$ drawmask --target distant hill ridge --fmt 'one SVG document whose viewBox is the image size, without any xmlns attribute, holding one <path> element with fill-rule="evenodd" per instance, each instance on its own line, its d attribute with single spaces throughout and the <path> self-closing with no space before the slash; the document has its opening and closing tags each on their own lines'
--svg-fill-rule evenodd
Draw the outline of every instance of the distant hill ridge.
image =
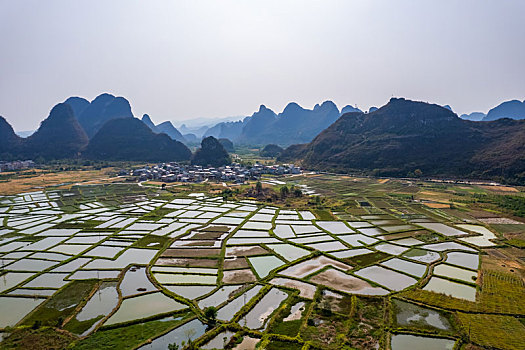
<svg viewBox="0 0 525 350">
<path fill-rule="evenodd" d="M 89 138 L 92 138 L 104 124 L 110 120 L 118 118 L 134 118 L 129 101 L 123 97 L 116 97 L 108 93 L 104 93 L 96 97 L 93 101 L 89 102 L 85 99 L 80 97 L 69 97 L 64 103 L 69 104 L 72 108 L 77 119 Z"/>
<path fill-rule="evenodd" d="M 154 161 L 173 161 L 190 160 L 191 152 L 184 144 L 169 137 L 175 134 L 170 123 L 163 123 L 155 127 L 159 134 L 155 134 L 144 123 L 133 116 L 129 102 L 124 97 L 116 97 L 110 94 L 101 94 L 90 102 L 80 97 L 70 97 L 63 103 L 57 104 L 51 111 L 48 117 L 41 124 L 37 131 L 27 138 L 21 138 L 15 134 L 13 128 L 4 118 L 0 116 L 0 160 L 8 160 L 24 158 L 36 160 L 41 157 L 45 159 L 60 159 L 80 157 L 105 160 Z"/>
<path fill-rule="evenodd" d="M 320 134 L 310 143 L 290 146 L 279 157 L 279 161 L 299 161 L 308 168 L 340 172 L 358 171 L 376 175 L 395 176 L 407 176 L 419 168 L 425 176 L 455 176 L 481 178 L 511 178 L 518 182 L 525 180 L 525 121 L 517 121 L 505 119 L 492 122 L 482 123 L 463 120 L 448 109 L 437 105 L 395 98 L 376 111 L 367 114 L 359 113 L 347 113 Z"/>
<path fill-rule="evenodd" d="M 158 133 L 164 133 L 174 140 L 184 143 L 188 142 L 184 137 L 173 125 L 170 121 L 166 121 L 157 125 L 152 122 L 150 117 L 148 114 L 144 114 L 142 118 L 142 122 L 148 126 L 153 132 Z"/>
<path fill-rule="evenodd" d="M 358 108 L 347 105 L 340 112 L 336 105 L 331 101 L 326 101 L 321 104 L 317 104 L 313 109 L 307 109 L 294 102 L 289 103 L 279 115 L 264 105 L 260 106 L 258 111 L 240 121 L 234 122 L 225 122 L 219 123 L 207 130 L 204 136 L 212 136 L 220 138 L 227 138 L 238 144 L 261 145 L 270 144 L 289 145 L 294 143 L 309 142 L 320 132 L 337 120 L 343 112 L 362 112 Z"/>
<path fill-rule="evenodd" d="M 55 106 L 50 112 L 49 116 L 43 121 L 37 131 L 27 138 L 21 138 L 16 135 L 11 127 L 4 118 L 0 118 L 0 153 L 3 159 L 24 158 L 31 158 L 35 159 L 41 157 L 49 159 L 72 158 L 78 156 L 80 151 L 87 145 L 88 141 L 87 136 L 75 117 L 73 110 L 68 104 L 60 103 Z"/>
<path fill-rule="evenodd" d="M 483 121 L 491 121 L 503 118 L 507 118 L 519 120 L 521 119 L 525 119 L 525 99 L 523 102 L 516 100 L 513 100 L 504 102 L 497 106 L 491 109 L 483 119 Z"/>
<path fill-rule="evenodd" d="M 469 114 L 463 114 L 459 117 L 462 119 L 474 121 L 482 121 L 486 116 L 486 114 L 481 112 L 473 112 Z"/>
<path fill-rule="evenodd" d="M 191 162 L 192 164 L 204 166 L 210 166 L 219 167 L 230 163 L 231 159 L 228 153 L 225 149 L 221 142 L 212 136 L 208 136 L 202 140 L 201 147 L 196 150 L 192 157 Z"/>
<path fill-rule="evenodd" d="M 476 122 L 460 119 L 450 108 L 402 99 L 394 99 L 379 109 L 372 107 L 364 114 L 357 107 L 345 106 L 340 112 L 334 102 L 326 101 L 309 110 L 292 101 L 278 114 L 262 104 L 256 112 L 240 121 L 218 123 L 204 135 L 250 145 L 263 145 L 272 144 L 285 145 L 296 144 L 282 152 L 280 159 L 299 159 L 308 167 L 341 171 L 360 170 L 376 174 L 406 175 L 419 168 L 425 174 L 482 177 L 522 177 L 524 140 L 523 123 L 507 119 L 501 119 L 496 122 Z M 162 133 L 175 140 L 197 143 L 201 137 L 190 134 L 183 136 L 170 121 L 155 125 L 146 114 L 141 121 L 133 116 L 130 104 L 125 98 L 103 93 L 90 102 L 82 97 L 72 97 L 54 107 L 35 133 L 27 138 L 18 137 L 7 121 L 0 117 L 0 160 L 42 157 L 46 159 L 72 158 L 89 156 L 99 159 L 151 159 L 166 156 L 189 160 L 191 151 L 175 142 L 168 142 Z M 525 101 L 512 100 L 492 108 L 483 120 L 495 118 L 524 118 Z M 481 119 L 481 113 L 472 113 L 461 118 Z M 226 140 L 221 141 L 229 150 L 234 147 Z M 91 143 L 103 129 L 103 134 Z M 121 127 L 128 132 L 124 133 L 117 128 Z M 155 153 L 154 158 L 147 153 Z"/>
<path fill-rule="evenodd" d="M 459 117 L 467 120 L 478 121 L 492 121 L 500 119 L 507 118 L 517 120 L 525 119 L 525 99 L 523 102 L 518 100 L 509 100 L 501 103 L 493 108 L 486 114 L 482 112 L 473 112 L 469 114 L 463 114 Z"/>
<path fill-rule="evenodd" d="M 165 160 L 178 161 L 189 160 L 191 156 L 191 151 L 182 143 L 174 140 L 164 133 L 156 134 L 141 121 L 135 118 L 119 118 L 108 121 L 90 141 L 88 146 L 82 156 L 92 159 L 109 160 L 136 161 L 167 161 Z"/>
<path fill-rule="evenodd" d="M 73 110 L 67 103 L 58 103 L 51 111 L 47 119 L 43 121 L 37 131 L 25 140 L 24 153 L 33 157 L 56 158 L 69 158 L 78 156 L 89 142 L 87 135 L 75 117 Z"/>
<path fill-rule="evenodd" d="M 0 116 L 0 160 L 10 160 L 15 158 L 16 154 L 20 152 L 20 148 L 22 141 L 20 137 L 16 135 L 15 131 L 5 118 Z"/>
</svg>

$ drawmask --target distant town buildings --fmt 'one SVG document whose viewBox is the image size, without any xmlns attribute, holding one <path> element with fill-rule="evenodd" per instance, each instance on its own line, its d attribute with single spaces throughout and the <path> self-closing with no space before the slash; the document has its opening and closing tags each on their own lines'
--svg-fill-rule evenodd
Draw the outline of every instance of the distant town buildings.
<svg viewBox="0 0 525 350">
<path fill-rule="evenodd" d="M 218 167 L 206 167 L 194 165 L 183 165 L 176 163 L 164 163 L 153 166 L 147 166 L 143 168 L 131 170 L 121 170 L 119 176 L 137 176 L 139 181 L 155 180 L 165 182 L 201 182 L 205 181 L 224 182 L 243 183 L 249 180 L 257 180 L 264 174 L 278 175 L 291 174 L 302 174 L 302 169 L 292 164 L 270 165 L 271 166 L 258 164 L 250 167 L 245 167 L 239 164 L 234 163 L 230 166 Z"/>
<path fill-rule="evenodd" d="M 20 161 L 16 160 L 18 161 L 5 162 L 1 162 L 0 160 L 0 172 L 8 171 L 12 171 L 24 169 L 32 168 L 36 165 L 35 164 L 32 160 L 28 160 Z"/>
</svg>

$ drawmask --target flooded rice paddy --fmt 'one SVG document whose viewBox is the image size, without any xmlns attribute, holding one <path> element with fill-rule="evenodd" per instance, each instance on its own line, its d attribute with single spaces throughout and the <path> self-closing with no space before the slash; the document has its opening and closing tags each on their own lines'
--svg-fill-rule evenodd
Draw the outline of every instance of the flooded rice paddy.
<svg viewBox="0 0 525 350">
<path fill-rule="evenodd" d="M 102 318 L 106 317 L 119 303 L 119 296 L 116 282 L 102 282 L 97 290 L 83 307 L 79 313 L 75 315 L 74 320 L 80 322 L 93 321 L 91 325 L 87 324 L 82 329 L 78 329 L 79 335 L 83 336 L 87 334 L 95 328 L 100 323 Z"/>
<path fill-rule="evenodd" d="M 433 276 L 423 289 L 426 290 L 451 296 L 455 298 L 464 299 L 470 301 L 476 301 L 476 288 L 465 284 L 461 284 L 456 282 L 450 281 L 446 279 L 435 276 Z"/>
<path fill-rule="evenodd" d="M 243 324 L 247 327 L 253 329 L 259 329 L 264 328 L 270 316 L 288 296 L 288 294 L 276 288 L 272 288 L 243 318 L 240 323 Z"/>
<path fill-rule="evenodd" d="M 295 289 L 299 291 L 299 295 L 304 298 L 309 299 L 313 299 L 316 290 L 316 286 L 302 281 L 286 278 L 279 277 L 272 279 L 269 283 L 276 286 L 280 286 Z"/>
<path fill-rule="evenodd" d="M 453 340 L 441 338 L 434 338 L 417 336 L 402 334 L 392 335 L 391 344 L 392 350 L 418 349 L 435 350 L 452 350 L 454 347 L 455 341 Z"/>
<path fill-rule="evenodd" d="M 388 291 L 379 287 L 374 287 L 364 280 L 351 275 L 346 274 L 338 270 L 330 268 L 310 278 L 310 282 L 327 286 L 333 289 L 353 294 L 372 295 L 384 295 L 388 294 Z"/>
<path fill-rule="evenodd" d="M 259 256 L 255 257 L 251 257 L 247 258 L 257 274 L 261 278 L 265 278 L 273 270 L 285 264 L 283 261 L 275 256 Z"/>
<path fill-rule="evenodd" d="M 27 298 L 19 298 L 3 296 L 0 299 L 0 327 L 3 328 L 13 326 L 17 324 L 20 321 L 35 308 L 43 302 L 45 301 L 45 299 Z"/>
<path fill-rule="evenodd" d="M 399 291 L 404 289 L 418 282 L 412 277 L 406 275 L 389 269 L 384 268 L 380 266 L 370 266 L 356 272 L 355 274 L 366 279 L 376 283 L 387 288 L 391 290 Z"/>
<path fill-rule="evenodd" d="M 288 305 L 289 312 L 281 317 L 284 322 L 300 321 L 320 290 L 343 298 L 349 295 L 378 297 L 417 287 L 426 276 L 429 280 L 422 289 L 470 301 L 476 298 L 475 284 L 480 261 L 477 247 L 489 247 L 497 237 L 483 225 L 440 223 L 433 219 L 419 217 L 418 222 L 382 213 L 377 207 L 368 216 L 337 212 L 338 221 L 319 220 L 317 211 L 285 209 L 259 204 L 252 201 L 226 202 L 220 197 L 208 197 L 202 194 L 181 198 L 170 198 L 141 195 L 125 201 L 97 199 L 66 191 L 37 192 L 38 201 L 30 194 L 0 198 L 0 219 L 5 219 L 0 231 L 0 330 L 22 324 L 25 317 L 40 309 L 46 300 L 56 302 L 71 313 L 64 327 L 81 336 L 90 336 L 110 327 L 123 328 L 172 315 L 189 314 L 181 323 L 151 338 L 149 342 L 135 344 L 142 349 L 166 349 L 168 344 L 182 344 L 200 337 L 210 330 L 203 322 L 202 313 L 208 307 L 216 307 L 219 322 L 234 322 L 247 329 L 264 332 L 282 305 Z M 451 329 L 448 319 L 436 311 L 405 303 L 396 315 L 396 322 L 403 326 L 421 324 L 441 330 Z M 449 349 L 454 340 L 397 334 L 391 337 L 392 349 L 414 348 Z M 237 332 L 222 329 L 199 346 L 206 349 L 222 348 Z M 92 284 L 78 301 L 56 301 L 62 290 L 76 287 L 78 282 Z M 439 237 L 440 241 L 424 240 L 410 234 L 422 227 Z M 243 334 L 236 346 L 254 347 L 261 339 Z"/>
<path fill-rule="evenodd" d="M 247 302 L 257 295 L 262 288 L 263 287 L 258 285 L 252 288 L 238 296 L 234 299 L 229 302 L 224 306 L 218 310 L 217 317 L 220 320 L 231 320 L 237 312 L 239 312 L 243 306 L 245 306 Z"/>
<path fill-rule="evenodd" d="M 497 245 L 492 240 L 496 239 L 497 237 L 493 232 L 482 226 L 469 224 L 460 224 L 456 226 L 462 229 L 468 230 L 481 235 L 481 236 L 468 237 L 464 237 L 460 238 L 461 241 L 472 244 L 479 247 L 489 247 Z"/>
<path fill-rule="evenodd" d="M 441 313 L 432 309 L 426 308 L 399 300 L 394 300 L 393 304 L 396 311 L 395 318 L 396 316 L 396 323 L 401 326 L 413 326 L 430 327 L 442 330 L 450 330 L 452 326 L 447 318 Z"/>
<path fill-rule="evenodd" d="M 159 314 L 163 314 L 183 309 L 187 307 L 187 305 L 182 304 L 174 300 L 159 292 L 156 292 L 140 296 L 124 299 L 121 304 L 116 313 L 113 314 L 104 324 L 109 325 L 150 317 Z"/>
</svg>

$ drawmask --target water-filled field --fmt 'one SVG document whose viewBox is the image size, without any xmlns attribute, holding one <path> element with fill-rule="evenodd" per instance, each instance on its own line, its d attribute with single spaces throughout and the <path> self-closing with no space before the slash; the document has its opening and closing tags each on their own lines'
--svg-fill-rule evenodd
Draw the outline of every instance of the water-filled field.
<svg viewBox="0 0 525 350">
<path fill-rule="evenodd" d="M 475 302 L 481 297 L 476 288 L 480 271 L 480 247 L 493 246 L 495 235 L 483 226 L 437 222 L 435 217 L 390 211 L 371 206 L 361 215 L 337 213 L 338 220 L 318 220 L 318 213 L 305 209 L 298 210 L 258 203 L 252 200 L 230 201 L 207 195 L 181 196 L 120 185 L 74 187 L 70 190 L 34 192 L 0 198 L 0 217 L 3 221 L 0 239 L 0 329 L 7 329 L 4 339 L 17 327 L 30 326 L 36 329 L 43 325 L 62 328 L 75 337 L 73 348 L 96 346 L 101 339 L 112 339 L 108 344 L 120 344 L 114 332 L 130 333 L 123 348 L 163 349 L 172 343 L 182 347 L 195 343 L 204 348 L 231 347 L 246 343 L 249 348 L 264 340 L 267 333 L 286 335 L 304 331 L 305 337 L 294 341 L 299 348 L 309 342 L 309 334 L 316 329 L 327 348 L 340 344 L 323 333 L 326 327 L 348 333 L 346 318 L 376 312 L 384 307 L 383 296 L 415 292 L 449 298 L 458 302 Z M 450 322 L 434 309 L 423 309 L 400 300 L 396 323 L 407 329 L 421 325 L 451 332 Z M 387 333 L 366 343 L 373 348 L 390 342 L 393 350 L 411 347 L 450 348 L 458 337 L 432 337 Z M 208 308 L 216 310 L 216 321 L 206 317 Z"/>
</svg>

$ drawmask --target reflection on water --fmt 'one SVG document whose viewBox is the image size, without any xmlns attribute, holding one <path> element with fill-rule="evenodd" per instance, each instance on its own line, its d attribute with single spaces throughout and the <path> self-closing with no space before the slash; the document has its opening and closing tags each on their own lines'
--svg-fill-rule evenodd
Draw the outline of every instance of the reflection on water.
<svg viewBox="0 0 525 350">
<path fill-rule="evenodd" d="M 398 334 L 396 335 L 392 335 L 391 342 L 391 346 L 392 350 L 422 349 L 429 350 L 452 350 L 454 346 L 455 341 L 454 340 L 439 338 L 434 338 L 415 336 L 403 334 Z"/>
<path fill-rule="evenodd" d="M 204 334 L 206 330 L 207 326 L 201 322 L 197 319 L 194 319 L 160 337 L 153 340 L 152 342 L 141 347 L 138 349 L 145 350 L 166 350 L 169 344 L 175 344 L 181 347 L 183 342 L 187 344 L 189 340 L 192 341 L 198 338 Z"/>
</svg>

